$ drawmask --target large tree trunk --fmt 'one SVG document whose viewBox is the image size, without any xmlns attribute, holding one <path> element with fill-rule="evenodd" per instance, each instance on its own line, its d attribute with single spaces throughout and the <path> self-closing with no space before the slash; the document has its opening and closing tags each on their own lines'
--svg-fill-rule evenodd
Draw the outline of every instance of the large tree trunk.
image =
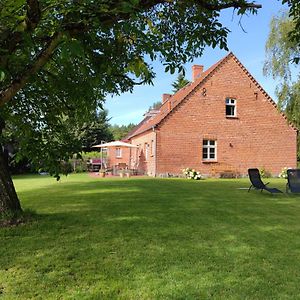
<svg viewBox="0 0 300 300">
<path fill-rule="evenodd" d="M 19 199 L 15 190 L 13 182 L 9 171 L 8 164 L 8 155 L 5 155 L 4 149 L 0 142 L 0 214 L 4 212 L 9 212 L 14 213 L 22 211 Z M 0 117 L 0 135 L 2 135 L 2 132 L 5 127 L 5 121 Z"/>
<path fill-rule="evenodd" d="M 8 165 L 1 145 L 0 146 L 0 213 L 5 212 L 10 212 L 14 213 L 20 211 L 22 211 L 20 203 L 14 187 L 12 179 L 8 169 Z"/>
</svg>

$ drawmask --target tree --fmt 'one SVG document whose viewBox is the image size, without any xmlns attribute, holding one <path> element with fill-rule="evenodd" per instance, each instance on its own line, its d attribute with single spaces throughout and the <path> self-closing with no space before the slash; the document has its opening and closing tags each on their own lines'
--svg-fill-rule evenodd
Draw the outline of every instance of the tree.
<svg viewBox="0 0 300 300">
<path fill-rule="evenodd" d="M 291 33 L 296 29 L 296 23 L 294 19 L 290 18 L 286 12 L 276 17 L 273 18 L 270 25 L 270 31 L 266 46 L 266 51 L 267 57 L 264 66 L 264 74 L 280 80 L 279 84 L 276 88 L 276 95 L 278 99 L 278 107 L 287 114 L 288 120 L 300 128 L 300 74 L 298 69 L 296 69 L 294 64 L 300 56 L 300 44 L 295 39 L 291 39 Z M 300 141 L 298 137 L 298 158 L 300 158 Z"/>
<path fill-rule="evenodd" d="M 79 132 L 83 150 L 88 152 L 89 151 L 95 150 L 96 149 L 91 147 L 94 145 L 100 144 L 102 140 L 103 141 L 109 142 L 109 141 L 113 140 L 113 135 L 110 129 L 108 114 L 108 111 L 104 110 L 100 110 L 99 112 L 95 112 L 95 114 L 94 119 L 92 119 L 84 124 L 83 128 L 80 129 Z"/>
<path fill-rule="evenodd" d="M 80 142 L 76 137 L 76 130 L 70 131 L 67 126 L 75 123 L 79 129 L 101 105 L 107 94 L 117 94 L 132 90 L 135 85 L 151 83 L 155 74 L 144 58 L 160 59 L 165 66 L 165 70 L 174 73 L 176 69 L 182 72 L 182 64 L 202 54 L 204 47 L 209 46 L 227 49 L 226 41 L 229 30 L 219 22 L 221 9 L 234 8 L 238 14 L 255 13 L 261 6 L 245 0 L 201 0 L 187 1 L 149 0 L 145 1 L 131 0 L 95 0 L 91 1 L 65 0 L 2 0 L 0 7 L 0 101 L 1 133 L 5 127 L 5 121 L 9 121 L 14 127 L 20 139 L 22 154 L 30 158 L 34 164 L 42 164 L 53 174 L 58 176 L 61 163 L 80 149 Z M 21 207 L 8 172 L 3 154 L 0 150 L 0 211 L 19 211 Z"/>
<path fill-rule="evenodd" d="M 179 90 L 191 82 L 185 78 L 183 73 L 179 73 L 177 79 L 172 84 L 173 89 L 173 93 L 175 93 Z"/>
<path fill-rule="evenodd" d="M 126 137 L 126 136 L 136 125 L 132 123 L 127 124 L 129 125 L 120 125 L 114 124 L 116 125 L 111 125 L 109 129 L 112 135 L 114 140 L 121 140 Z"/>
<path fill-rule="evenodd" d="M 157 101 L 155 102 L 148 108 L 148 112 L 152 110 L 154 110 L 159 109 L 162 103 L 161 101 Z"/>
<path fill-rule="evenodd" d="M 288 12 L 289 18 L 293 20 L 294 26 L 292 30 L 289 33 L 288 39 L 293 43 L 294 43 L 299 50 L 300 44 L 300 9 L 299 0 L 282 0 L 282 4 L 287 4 L 289 8 L 289 14 Z M 293 57 L 293 62 L 297 65 L 300 61 L 300 57 L 299 53 L 294 56 Z"/>
</svg>

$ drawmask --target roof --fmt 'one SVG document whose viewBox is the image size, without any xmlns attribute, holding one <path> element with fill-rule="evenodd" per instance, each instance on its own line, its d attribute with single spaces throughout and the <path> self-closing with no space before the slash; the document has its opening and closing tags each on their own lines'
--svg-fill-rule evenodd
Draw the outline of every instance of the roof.
<svg viewBox="0 0 300 300">
<path fill-rule="evenodd" d="M 277 107 L 276 103 L 272 99 L 265 91 L 248 71 L 236 57 L 231 51 L 230 53 L 213 65 L 208 69 L 202 73 L 200 77 L 195 80 L 194 82 L 190 83 L 178 91 L 162 104 L 157 114 L 151 117 L 147 116 L 126 136 L 125 140 L 129 140 L 133 137 L 143 133 L 157 126 L 176 108 L 200 85 L 206 81 L 220 66 L 230 58 L 233 58 L 246 74 L 254 83 L 258 89 L 262 92 L 274 107 Z M 282 113 L 280 114 L 286 119 L 288 118 Z M 290 124 L 296 131 L 298 129 L 291 124 Z"/>
</svg>

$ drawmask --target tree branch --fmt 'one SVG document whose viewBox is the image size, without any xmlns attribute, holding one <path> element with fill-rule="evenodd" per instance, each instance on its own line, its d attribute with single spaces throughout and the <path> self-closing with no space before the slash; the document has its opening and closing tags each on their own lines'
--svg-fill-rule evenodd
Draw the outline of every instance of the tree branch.
<svg viewBox="0 0 300 300">
<path fill-rule="evenodd" d="M 227 3 L 221 4 L 214 4 L 208 1 L 202 0 L 195 0 L 195 3 L 200 6 L 206 9 L 211 10 L 221 10 L 229 8 L 233 8 L 237 9 L 242 8 L 254 9 L 258 9 L 262 8 L 262 5 L 258 4 L 257 4 L 254 2 L 248 2 L 244 0 L 233 0 Z"/>
<path fill-rule="evenodd" d="M 41 18 L 41 12 L 38 0 L 27 0 L 27 12 L 25 21 L 26 23 L 26 29 L 29 31 L 31 31 L 35 29 L 39 22 Z"/>
<path fill-rule="evenodd" d="M 1 42 L 1 47 L 5 49 L 7 49 L 8 53 L 13 53 L 18 45 L 23 41 L 23 33 L 24 31 L 25 32 L 30 32 L 34 31 L 40 21 L 41 17 L 41 13 L 39 4 L 39 0 L 27 0 L 25 20 L 16 25 L 24 24 L 23 25 L 23 31 L 22 33 L 21 31 L 12 30 L 10 33 L 5 32 L 6 30 L 3 32 L 1 32 L 1 37 L 5 36 L 5 37 Z"/>
<path fill-rule="evenodd" d="M 63 31 L 68 31 L 71 35 L 74 34 L 83 33 L 87 28 L 79 22 L 78 24 L 69 24 L 64 26 L 61 32 L 55 34 L 51 37 L 42 51 L 34 58 L 32 63 L 26 66 L 24 70 L 20 73 L 18 77 L 12 80 L 8 87 L 1 91 L 0 92 L 0 107 L 11 100 L 26 84 L 30 77 L 39 71 L 47 62 L 51 57 L 56 48 L 60 42 L 63 35 Z M 103 25 L 110 25 L 121 20 L 129 19 L 133 13 L 144 11 L 159 4 L 169 3 L 173 0 L 147 0 L 139 2 L 137 6 L 132 8 L 132 13 L 127 13 L 121 12 L 117 13 L 111 10 L 111 13 L 98 14 L 99 19 Z M 194 0 L 194 3 L 204 9 L 217 11 L 232 7 L 236 9 L 258 9 L 262 7 L 261 5 L 254 2 L 249 2 L 246 0 L 232 0 L 226 3 L 221 4 L 217 1 L 213 3 L 207 0 Z M 41 16 L 41 12 L 39 4 L 39 0 L 27 0 L 27 12 L 25 22 L 26 25 L 24 31 L 34 31 L 40 22 Z M 19 32 L 13 32 L 10 36 L 10 40 L 6 39 L 3 42 L 10 44 L 1 48 L 7 49 L 11 53 L 15 50 L 18 45 L 22 41 L 22 37 Z M 144 82 L 133 82 L 133 84 L 141 84 Z"/>
<path fill-rule="evenodd" d="M 59 33 L 54 34 L 43 50 L 37 55 L 32 64 L 28 65 L 24 71 L 15 79 L 9 84 L 9 86 L 0 93 L 0 107 L 12 99 L 17 93 L 20 90 L 25 86 L 29 78 L 41 69 L 47 62 L 62 39 L 63 33 L 59 32 Z"/>
</svg>

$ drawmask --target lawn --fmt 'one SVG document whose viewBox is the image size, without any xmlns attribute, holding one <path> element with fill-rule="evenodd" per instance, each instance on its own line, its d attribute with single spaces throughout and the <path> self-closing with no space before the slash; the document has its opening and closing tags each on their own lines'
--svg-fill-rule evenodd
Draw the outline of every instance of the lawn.
<svg viewBox="0 0 300 300">
<path fill-rule="evenodd" d="M 272 195 L 255 191 L 249 192 L 237 188 L 249 186 L 248 179 L 191 181 L 183 179 L 104 179 L 92 178 L 85 174 L 69 176 L 58 182 L 51 178 L 42 176 L 16 177 L 15 182 L 23 207 L 35 210 L 39 216 L 32 223 L 12 228 L 0 228 L 0 299 L 7 299 L 293 299 L 300 297 L 300 196 Z M 284 190 L 284 180 L 272 179 L 270 185 Z"/>
</svg>

